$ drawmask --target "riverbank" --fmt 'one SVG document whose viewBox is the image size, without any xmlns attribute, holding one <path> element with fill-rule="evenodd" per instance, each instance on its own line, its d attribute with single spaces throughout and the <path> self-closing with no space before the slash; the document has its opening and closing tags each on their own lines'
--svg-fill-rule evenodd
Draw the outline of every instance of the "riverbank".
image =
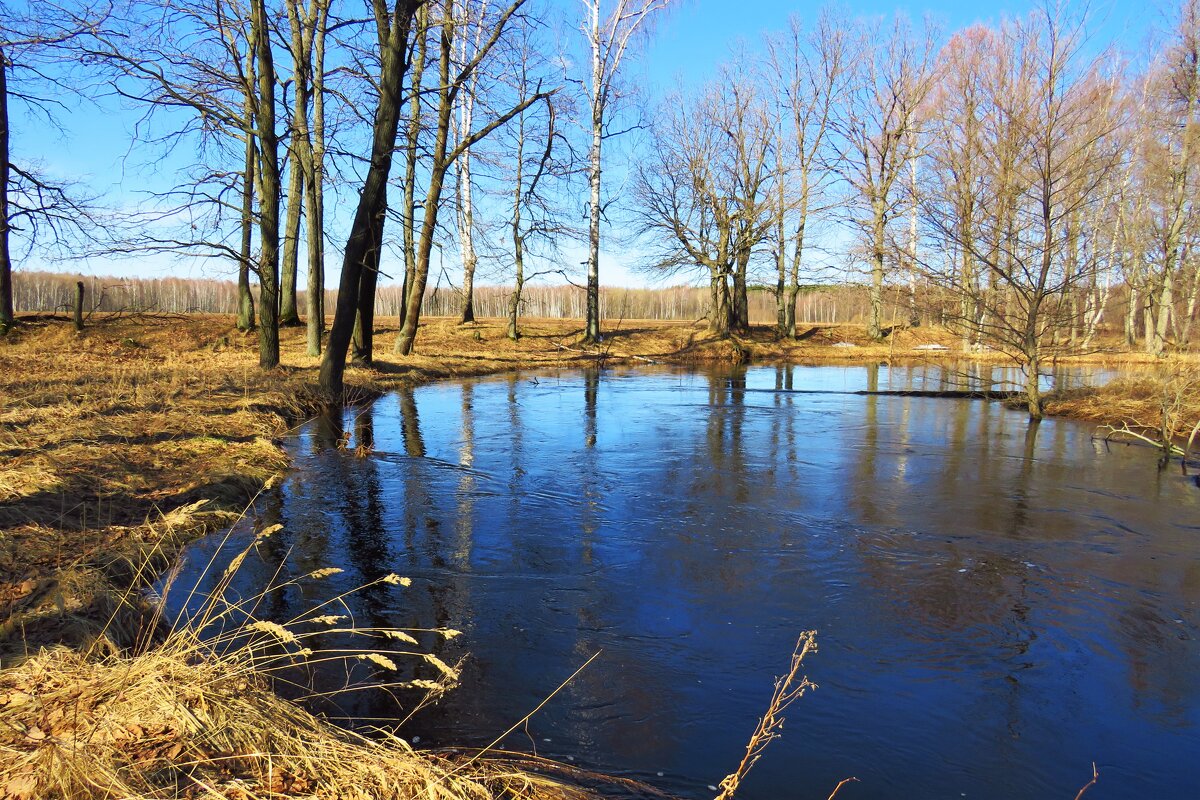
<svg viewBox="0 0 1200 800">
<path fill-rule="evenodd" d="M 458 784 L 454 768 L 392 742 L 385 754 L 277 699 L 261 678 L 206 661 L 196 654 L 146 646 L 154 637 L 154 607 L 137 592 L 166 566 L 186 542 L 232 522 L 249 501 L 289 468 L 279 442 L 295 424 L 319 410 L 320 400 L 313 388 L 319 359 L 304 356 L 303 329 L 282 331 L 283 368 L 264 374 L 257 369 L 256 339 L 233 330 L 230 318 L 143 316 L 97 319 L 80 335 L 64 320 L 31 320 L 0 344 L 0 452 L 0 657 L 7 668 L 0 681 L 0 743 L 9 749 L 0 766 L 0 797 L 73 797 L 102 792 L 87 775 L 113 774 L 127 783 L 109 783 L 107 791 L 136 796 L 154 787 L 127 782 L 131 769 L 148 780 L 174 781 L 179 797 L 206 781 L 230 798 L 311 793 L 315 787 L 376 785 L 344 763 L 379 762 L 377 779 L 398 787 L 395 796 L 489 797 L 496 788 L 482 774 Z M 579 346 L 577 322 L 530 320 L 519 343 L 506 340 L 501 320 L 462 327 L 440 318 L 426 323 L 412 358 L 391 357 L 392 330 L 379 331 L 380 358 L 374 368 L 350 367 L 346 377 L 352 400 L 419 382 L 523 369 L 572 368 L 600 362 L 671 363 L 766 361 L 820 362 L 960 358 L 948 333 L 934 329 L 903 330 L 885 345 L 871 343 L 857 325 L 807 328 L 799 342 L 778 342 L 765 327 L 740 340 L 713 341 L 700 326 L 629 321 L 606 327 L 607 339 L 598 349 Z M 227 702 L 240 697 L 242 722 L 218 747 L 200 746 L 230 726 L 229 717 L 199 712 Z M 1089 356 L 1089 363 L 1111 366 L 1147 363 L 1143 356 L 1115 353 Z M 562 785 L 530 782 L 530 796 L 570 796 Z M 103 755 L 104 761 L 77 761 L 79 752 Z M 298 730 L 299 740 L 280 739 L 283 728 Z"/>
</svg>

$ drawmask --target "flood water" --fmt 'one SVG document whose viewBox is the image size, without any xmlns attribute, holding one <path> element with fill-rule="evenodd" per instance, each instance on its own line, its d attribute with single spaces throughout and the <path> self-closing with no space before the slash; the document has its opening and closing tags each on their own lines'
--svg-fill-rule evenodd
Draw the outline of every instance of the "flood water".
<svg viewBox="0 0 1200 800">
<path fill-rule="evenodd" d="M 532 709 L 594 653 L 602 654 L 503 745 L 642 780 L 683 797 L 703 798 L 736 763 L 801 630 L 818 629 L 819 649 L 804 670 L 819 687 L 792 706 L 784 730 L 739 792 L 741 798 L 825 798 L 842 777 L 859 777 L 838 798 L 1073 798 L 1097 762 L 1101 777 L 1088 799 L 1200 797 L 1200 489 L 1174 465 L 1159 472 L 1151 450 L 1095 443 L 1090 425 L 1050 420 L 1031 428 L 1024 413 L 979 400 L 838 394 L 861 389 L 956 388 L 964 383 L 942 367 L 793 367 L 685 371 L 660 369 L 524 374 L 423 386 L 306 426 L 289 442 L 296 468 L 279 490 L 259 500 L 256 523 L 285 525 L 238 574 L 241 592 L 266 584 L 285 558 L 284 575 L 334 565 L 346 571 L 303 596 L 286 592 L 263 612 L 287 620 L 314 599 L 396 572 L 414 579 L 411 587 L 375 586 L 349 604 L 359 626 L 452 627 L 464 633 L 448 643 L 423 633 L 421 642 L 448 662 L 469 653 L 460 687 L 400 731 L 425 746 L 485 745 Z M 399 711 L 379 694 L 341 696 L 340 711 L 380 725 Z M 194 581 L 216 539 L 193 547 L 180 582 Z M 336 446 L 344 431 L 351 434 L 349 451 Z"/>
</svg>

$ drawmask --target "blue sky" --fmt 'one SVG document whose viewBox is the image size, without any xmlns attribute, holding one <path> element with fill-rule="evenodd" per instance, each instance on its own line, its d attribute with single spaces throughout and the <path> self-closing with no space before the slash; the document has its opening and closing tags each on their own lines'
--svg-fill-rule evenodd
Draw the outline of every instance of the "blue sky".
<svg viewBox="0 0 1200 800">
<path fill-rule="evenodd" d="M 752 48 L 764 32 L 782 30 L 793 13 L 807 23 L 825 3 L 778 0 L 677 0 L 676 7 L 660 19 L 652 39 L 628 68 L 634 80 L 645 87 L 652 98 L 680 84 L 695 85 L 710 77 L 740 40 Z M 14 120 L 14 128 L 26 124 L 25 132 L 15 131 L 19 156 L 41 160 L 52 174 L 83 177 L 104 202 L 116 206 L 132 204 L 139 190 L 162 183 L 156 167 L 146 167 L 141 157 L 127 159 L 130 132 L 137 115 L 82 104 L 63 116 L 65 135 L 49 131 L 34 119 Z M 884 0 L 860 0 L 841 4 L 853 16 L 890 15 L 900 11 L 915 19 L 931 14 L 945 34 L 977 22 L 994 22 L 1003 16 L 1023 15 L 1041 4 L 1024 0 L 962 4 L 945 0 L 915 0 L 897 3 Z M 1098 50 L 1113 42 L 1129 53 L 1139 52 L 1152 26 L 1162 26 L 1172 10 L 1171 3 L 1097 0 L 1088 6 L 1077 2 L 1069 5 L 1074 14 L 1088 7 L 1089 29 Z M 224 277 L 230 271 L 223 265 L 158 257 L 134 261 L 97 259 L 84 263 L 60 263 L 58 269 L 96 274 L 159 276 L 170 274 L 195 277 Z M 635 256 L 614 245 L 602 248 L 601 279 L 606 285 L 647 286 L 648 278 L 630 269 Z M 336 216 L 329 226 L 334 242 L 343 232 Z M 553 0 L 565 11 L 578 5 L 578 0 Z M 582 260 L 582 249 L 572 249 L 566 259 L 572 263 Z M 620 164 L 611 164 L 611 175 L 620 174 Z M 620 147 L 609 151 L 619 159 Z M 27 268 L 45 266 L 34 261 Z M 336 258 L 329 258 L 330 267 L 338 263 Z"/>
</svg>

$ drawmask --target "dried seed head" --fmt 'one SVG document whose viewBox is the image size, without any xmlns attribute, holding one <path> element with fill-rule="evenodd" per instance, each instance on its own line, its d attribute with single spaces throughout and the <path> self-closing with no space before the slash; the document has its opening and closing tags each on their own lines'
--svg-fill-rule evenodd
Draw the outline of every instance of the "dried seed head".
<svg viewBox="0 0 1200 800">
<path fill-rule="evenodd" d="M 359 654 L 358 660 L 369 661 L 387 669 L 394 671 L 398 669 L 395 663 L 383 655 L 375 653 Z"/>
</svg>

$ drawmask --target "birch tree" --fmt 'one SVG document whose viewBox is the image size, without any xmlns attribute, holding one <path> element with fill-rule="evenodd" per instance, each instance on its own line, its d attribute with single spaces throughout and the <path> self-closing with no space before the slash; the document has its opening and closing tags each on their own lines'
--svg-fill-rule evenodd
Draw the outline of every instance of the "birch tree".
<svg viewBox="0 0 1200 800">
<path fill-rule="evenodd" d="M 442 0 L 438 55 L 438 68 L 432 143 L 426 164 L 428 175 L 422 205 L 422 219 L 415 245 L 415 267 L 411 282 L 405 289 L 404 313 L 394 350 L 401 355 L 410 355 L 416 339 L 425 289 L 428 281 L 430 258 L 434 245 L 446 176 L 463 154 L 532 105 L 547 99 L 551 92 L 538 90 L 509 108 L 493 109 L 486 122 L 452 146 L 450 139 L 451 122 L 459 96 L 475 72 L 498 45 L 527 0 L 513 0 L 492 19 L 487 36 L 483 37 L 480 45 L 465 63 L 456 64 L 453 59 L 458 23 L 455 0 Z M 415 207 L 403 212 L 415 218 Z"/>
<path fill-rule="evenodd" d="M 615 133 L 607 128 L 610 107 L 617 94 L 617 76 L 632 43 L 638 34 L 646 31 L 654 15 L 669 5 L 670 0 L 613 0 L 609 4 L 603 0 L 581 0 L 583 7 L 582 31 L 590 56 L 590 71 L 585 86 L 589 115 L 590 131 L 588 181 L 589 185 L 586 308 L 584 342 L 595 343 L 601 340 L 600 320 L 599 263 L 602 211 L 601 194 L 603 141 Z"/>
</svg>

